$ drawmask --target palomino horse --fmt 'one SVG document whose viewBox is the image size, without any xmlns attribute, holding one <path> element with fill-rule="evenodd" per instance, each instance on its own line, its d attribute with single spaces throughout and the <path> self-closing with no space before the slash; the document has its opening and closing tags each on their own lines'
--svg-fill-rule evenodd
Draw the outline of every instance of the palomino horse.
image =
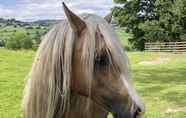
<svg viewBox="0 0 186 118">
<path fill-rule="evenodd" d="M 138 96 L 129 79 L 128 62 L 127 58 L 119 41 L 116 35 L 108 22 L 111 22 L 111 17 L 108 16 L 104 19 L 98 16 L 89 14 L 85 14 L 78 16 L 68 9 L 66 5 L 63 2 L 64 9 L 67 19 L 54 27 L 44 38 L 39 48 L 25 88 L 23 102 L 23 117 L 26 118 L 106 118 L 107 113 L 111 112 L 115 118 L 138 118 L 143 117 L 144 111 L 144 105 Z"/>
</svg>

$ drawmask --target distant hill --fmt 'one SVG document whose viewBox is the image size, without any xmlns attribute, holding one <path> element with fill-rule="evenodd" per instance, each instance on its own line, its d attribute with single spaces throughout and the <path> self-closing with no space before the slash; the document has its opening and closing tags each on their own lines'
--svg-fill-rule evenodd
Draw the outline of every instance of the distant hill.
<svg viewBox="0 0 186 118">
<path fill-rule="evenodd" d="M 31 22 L 35 24 L 46 25 L 51 25 L 59 23 L 61 20 L 39 20 L 37 21 Z"/>
<path fill-rule="evenodd" d="M 14 19 L 6 19 L 0 18 L 0 24 L 9 25 L 13 25 L 28 26 L 38 25 L 43 26 L 50 26 L 55 24 L 61 21 L 62 20 L 40 20 L 31 22 L 27 22 L 21 21 Z"/>
<path fill-rule="evenodd" d="M 26 34 L 32 41 L 36 45 L 38 45 L 42 36 L 44 36 L 53 26 L 55 24 L 61 21 L 59 20 L 40 20 L 32 22 L 27 22 L 21 21 L 14 19 L 6 19 L 0 18 L 0 47 L 4 47 L 6 42 L 14 36 L 16 35 L 14 34 L 20 34 L 18 33 Z"/>
<path fill-rule="evenodd" d="M 25 22 L 14 19 L 6 19 L 0 18 L 0 23 L 27 23 Z"/>
<path fill-rule="evenodd" d="M 4 23 L 8 21 L 2 18 L 0 18 L 0 23 Z"/>
</svg>

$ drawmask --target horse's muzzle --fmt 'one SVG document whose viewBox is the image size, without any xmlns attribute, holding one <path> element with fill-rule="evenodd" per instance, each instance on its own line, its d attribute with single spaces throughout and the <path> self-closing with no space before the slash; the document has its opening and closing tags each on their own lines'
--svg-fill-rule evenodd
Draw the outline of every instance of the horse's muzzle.
<svg viewBox="0 0 186 118">
<path fill-rule="evenodd" d="M 114 116 L 114 118 L 143 118 L 144 112 L 139 108 L 137 109 L 135 110 L 137 111 L 129 112 L 120 112 L 113 114 Z"/>
</svg>

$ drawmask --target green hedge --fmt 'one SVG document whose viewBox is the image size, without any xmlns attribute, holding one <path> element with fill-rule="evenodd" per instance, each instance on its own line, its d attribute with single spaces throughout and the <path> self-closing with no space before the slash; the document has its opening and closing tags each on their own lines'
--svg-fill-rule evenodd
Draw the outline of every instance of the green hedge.
<svg viewBox="0 0 186 118">
<path fill-rule="evenodd" d="M 10 38 L 6 40 L 5 45 L 6 48 L 11 49 L 31 49 L 33 46 L 33 42 L 31 38 L 29 37 L 30 36 L 25 34 L 27 33 L 17 32 L 19 33 L 14 33 L 14 34 L 10 36 Z"/>
</svg>

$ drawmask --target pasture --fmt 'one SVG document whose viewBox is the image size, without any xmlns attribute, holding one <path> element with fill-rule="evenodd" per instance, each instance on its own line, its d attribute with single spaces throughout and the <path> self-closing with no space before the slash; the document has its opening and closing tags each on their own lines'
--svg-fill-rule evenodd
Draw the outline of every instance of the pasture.
<svg viewBox="0 0 186 118">
<path fill-rule="evenodd" d="M 129 52 L 128 55 L 130 60 L 131 66 L 131 75 L 133 79 L 135 87 L 145 102 L 146 107 L 146 111 L 145 118 L 186 118 L 186 55 L 158 53 L 133 52 Z M 35 52 L 33 51 L 27 51 L 23 50 L 19 51 L 12 51 L 4 49 L 0 49 L 0 118 L 21 118 L 21 108 L 20 110 L 21 102 L 22 91 L 24 85 L 25 77 L 29 71 Z M 163 63 L 152 64 L 144 63 L 139 62 L 160 60 L 164 59 Z"/>
</svg>

